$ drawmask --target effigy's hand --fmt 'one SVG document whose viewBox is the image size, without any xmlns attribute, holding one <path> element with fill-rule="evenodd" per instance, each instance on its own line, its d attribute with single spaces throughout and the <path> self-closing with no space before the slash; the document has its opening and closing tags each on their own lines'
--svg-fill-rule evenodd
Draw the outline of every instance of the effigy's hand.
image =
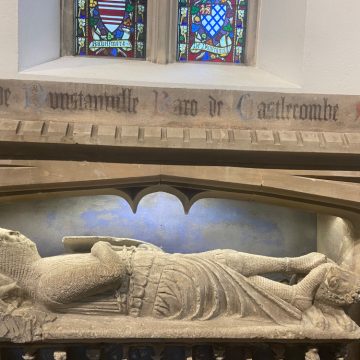
<svg viewBox="0 0 360 360">
<path fill-rule="evenodd" d="M 99 241 L 94 244 L 91 249 L 91 254 L 95 257 L 99 259 L 101 261 L 106 261 L 109 257 L 113 258 L 114 254 L 116 257 L 116 253 L 109 242 Z"/>
<path fill-rule="evenodd" d="M 102 276 L 114 277 L 115 278 L 122 276 L 125 272 L 126 268 L 126 265 L 113 248 L 111 244 L 103 241 L 99 241 L 93 245 L 91 250 L 91 254 L 99 260 L 101 264 L 101 269 L 100 269 Z"/>
</svg>

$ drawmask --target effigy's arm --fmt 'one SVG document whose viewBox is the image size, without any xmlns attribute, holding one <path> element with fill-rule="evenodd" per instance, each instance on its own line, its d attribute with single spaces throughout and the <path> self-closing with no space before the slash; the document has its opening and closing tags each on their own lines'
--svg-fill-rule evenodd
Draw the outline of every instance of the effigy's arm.
<svg viewBox="0 0 360 360">
<path fill-rule="evenodd" d="M 93 256 L 84 255 L 84 260 L 69 264 L 66 255 L 61 263 L 61 256 L 55 264 L 49 263 L 47 271 L 41 274 L 38 285 L 36 295 L 40 301 L 51 307 L 76 301 L 84 298 L 89 295 L 92 295 L 106 291 L 109 288 L 120 287 L 123 279 L 126 273 L 126 264 L 122 258 L 112 249 L 110 244 L 102 242 L 98 242 L 93 247 L 91 253 Z"/>
</svg>

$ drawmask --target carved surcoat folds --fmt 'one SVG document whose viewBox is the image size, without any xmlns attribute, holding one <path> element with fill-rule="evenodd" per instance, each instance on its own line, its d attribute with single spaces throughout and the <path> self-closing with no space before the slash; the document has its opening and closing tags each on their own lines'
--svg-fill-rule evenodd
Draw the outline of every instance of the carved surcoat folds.
<svg viewBox="0 0 360 360">
<path fill-rule="evenodd" d="M 129 284 L 119 291 L 123 311 L 125 294 L 127 294 L 127 304 L 128 314 L 135 317 L 151 317 L 172 319 L 207 320 L 221 316 L 255 316 L 266 317 L 276 322 L 281 312 L 282 320 L 295 322 L 301 318 L 300 312 L 279 298 L 266 293 L 249 282 L 247 278 L 218 261 L 222 251 L 209 252 L 207 256 L 196 254 L 191 255 L 179 254 L 167 254 L 156 252 L 138 250 L 133 254 L 130 278 L 124 282 Z"/>
</svg>

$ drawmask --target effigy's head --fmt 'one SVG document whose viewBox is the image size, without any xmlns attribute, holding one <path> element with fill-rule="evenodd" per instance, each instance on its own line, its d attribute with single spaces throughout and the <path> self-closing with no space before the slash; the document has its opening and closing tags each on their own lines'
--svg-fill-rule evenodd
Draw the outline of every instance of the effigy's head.
<svg viewBox="0 0 360 360">
<path fill-rule="evenodd" d="M 35 243 L 34 243 L 29 239 L 20 233 L 21 232 L 6 229 L 0 228 L 0 250 L 6 248 L 12 248 L 14 249 L 19 247 L 30 251 L 37 255 L 37 249 Z"/>
<path fill-rule="evenodd" d="M 0 273 L 7 276 L 12 279 L 18 281 L 22 280 L 31 268 L 32 264 L 40 259 L 40 256 L 34 243 L 29 239 L 17 231 L 14 231 L 0 228 Z"/>
<path fill-rule="evenodd" d="M 351 271 L 345 269 L 335 264 L 330 267 L 326 275 L 317 292 L 316 299 L 331 305 L 345 306 L 360 302 L 360 277 L 355 273 Z"/>
</svg>

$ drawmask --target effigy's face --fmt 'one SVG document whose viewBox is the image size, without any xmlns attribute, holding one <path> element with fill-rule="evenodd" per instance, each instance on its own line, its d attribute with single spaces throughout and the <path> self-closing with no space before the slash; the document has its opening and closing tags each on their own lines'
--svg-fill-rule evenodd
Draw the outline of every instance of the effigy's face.
<svg viewBox="0 0 360 360">
<path fill-rule="evenodd" d="M 335 267 L 330 269 L 325 279 L 324 284 L 326 288 L 329 300 L 339 305 L 349 305 L 360 302 L 360 278 L 353 272 L 342 269 L 339 267 Z"/>
<path fill-rule="evenodd" d="M 13 251 L 13 248 L 22 249 L 30 254 L 37 254 L 37 249 L 35 244 L 29 239 L 25 236 L 20 233 L 21 232 L 6 229 L 0 228 L 0 249 L 2 249 L 2 254 L 5 255 L 4 251 Z"/>
<path fill-rule="evenodd" d="M 17 231 L 8 230 L 6 229 L 0 228 L 0 242 L 13 243 L 19 243 L 28 238 L 25 237 Z"/>
</svg>

